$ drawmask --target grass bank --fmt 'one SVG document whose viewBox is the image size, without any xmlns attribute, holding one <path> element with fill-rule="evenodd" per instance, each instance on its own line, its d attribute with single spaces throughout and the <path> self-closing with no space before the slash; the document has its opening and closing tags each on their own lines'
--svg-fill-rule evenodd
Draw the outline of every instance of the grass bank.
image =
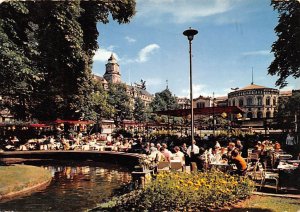
<svg viewBox="0 0 300 212">
<path fill-rule="evenodd" d="M 45 185 L 50 182 L 52 177 L 50 172 L 47 170 L 39 167 L 24 165 L 12 165 L 10 166 L 0 166 L 0 199 L 8 198 L 38 189 L 40 187 Z"/>
<path fill-rule="evenodd" d="M 254 211 L 263 212 L 299 212 L 300 210 L 300 199 L 282 197 L 264 196 L 258 195 L 252 195 L 251 197 L 243 202 L 240 203 L 237 208 L 232 209 L 231 211 L 242 212 L 246 211 L 250 212 Z"/>
</svg>

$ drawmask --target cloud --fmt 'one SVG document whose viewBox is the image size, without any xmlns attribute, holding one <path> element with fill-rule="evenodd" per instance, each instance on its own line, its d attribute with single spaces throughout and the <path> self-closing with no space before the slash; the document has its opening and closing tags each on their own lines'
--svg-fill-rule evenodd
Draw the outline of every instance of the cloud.
<svg viewBox="0 0 300 212">
<path fill-rule="evenodd" d="M 129 43 L 133 43 L 136 42 L 136 39 L 132 38 L 128 36 L 125 37 L 125 38 Z"/>
<path fill-rule="evenodd" d="M 269 56 L 271 55 L 270 50 L 259 50 L 257 51 L 243 52 L 242 55 L 245 56 Z"/>
<path fill-rule="evenodd" d="M 146 1 L 142 0 L 138 0 L 137 3 L 138 13 L 137 11 L 137 16 L 146 17 L 154 13 L 157 14 L 154 18 L 161 21 L 162 16 L 168 15 L 170 16 L 169 21 L 177 23 L 183 23 L 195 21 L 200 18 L 224 13 L 232 9 L 235 4 L 241 0 L 200 0 L 202 1 L 196 0 L 150 0 Z"/>
<path fill-rule="evenodd" d="M 196 98 L 200 96 L 200 95 L 204 96 L 208 96 L 204 89 L 204 88 L 208 87 L 206 85 L 202 84 L 193 84 L 193 98 Z M 180 92 L 179 96 L 181 97 L 185 97 L 190 98 L 190 90 L 188 89 L 184 89 Z"/>
<path fill-rule="evenodd" d="M 114 47 L 115 46 L 110 46 L 107 48 L 99 48 L 96 52 L 93 58 L 94 62 L 95 61 L 105 62 L 110 58 L 111 54 L 114 54 L 114 56 L 118 61 L 119 59 L 119 58 L 117 54 L 113 51 Z"/>
<path fill-rule="evenodd" d="M 150 55 L 154 53 L 154 51 L 160 48 L 160 46 L 156 44 L 152 44 L 148 45 L 139 51 L 138 56 L 136 60 L 136 62 L 141 63 L 148 61 Z"/>
</svg>

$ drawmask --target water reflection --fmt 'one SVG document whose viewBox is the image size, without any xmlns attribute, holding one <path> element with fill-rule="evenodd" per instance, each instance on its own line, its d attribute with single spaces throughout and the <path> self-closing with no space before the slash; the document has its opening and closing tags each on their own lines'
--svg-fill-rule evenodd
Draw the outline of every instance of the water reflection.
<svg viewBox="0 0 300 212">
<path fill-rule="evenodd" d="M 114 191 L 124 185 L 131 181 L 131 176 L 129 170 L 120 166 L 94 162 L 81 164 L 76 164 L 73 162 L 64 162 L 64 164 L 56 163 L 54 165 L 44 164 L 37 164 L 51 171 L 53 179 L 50 185 L 45 189 L 27 196 L 21 197 L 13 200 L 0 203 L 0 211 L 82 211 L 93 208 L 100 202 L 112 196 Z"/>
</svg>

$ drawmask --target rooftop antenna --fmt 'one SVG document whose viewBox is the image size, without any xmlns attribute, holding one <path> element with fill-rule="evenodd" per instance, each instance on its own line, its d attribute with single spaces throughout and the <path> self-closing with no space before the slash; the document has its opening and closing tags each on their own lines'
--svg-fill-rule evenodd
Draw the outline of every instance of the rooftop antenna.
<svg viewBox="0 0 300 212">
<path fill-rule="evenodd" d="M 251 85 L 253 85 L 254 84 L 253 79 L 253 66 L 252 69 L 252 80 Z"/>
<path fill-rule="evenodd" d="M 168 91 L 168 78 L 166 81 L 166 88 Z"/>
</svg>

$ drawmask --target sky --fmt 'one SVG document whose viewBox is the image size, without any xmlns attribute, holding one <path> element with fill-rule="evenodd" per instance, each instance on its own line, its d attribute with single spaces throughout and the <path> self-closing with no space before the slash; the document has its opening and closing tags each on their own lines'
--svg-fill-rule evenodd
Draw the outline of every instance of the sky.
<svg viewBox="0 0 300 212">
<path fill-rule="evenodd" d="M 267 70 L 273 59 L 273 53 L 270 52 L 272 43 L 277 39 L 274 29 L 278 22 L 278 14 L 270 5 L 270 0 L 137 0 L 136 9 L 136 15 L 132 18 L 130 23 L 121 25 L 112 20 L 107 24 L 98 23 L 97 27 L 100 34 L 98 38 L 99 49 L 94 56 L 93 72 L 98 75 L 103 76 L 108 58 L 113 53 L 117 59 L 120 69 L 122 81 L 128 84 L 134 84 L 142 79 L 146 81 L 146 88 L 152 95 L 165 89 L 167 85 L 172 93 L 180 97 L 189 97 L 189 52 L 188 39 L 181 33 L 190 27 L 199 31 L 192 42 L 193 97 L 204 96 L 225 96 L 235 87 L 241 88 L 251 84 L 253 68 L 254 84 L 262 85 L 267 87 L 276 88 L 275 83 L 278 77 L 268 75 Z M 283 90 L 300 89 L 300 79 L 288 78 L 288 85 Z"/>
</svg>

